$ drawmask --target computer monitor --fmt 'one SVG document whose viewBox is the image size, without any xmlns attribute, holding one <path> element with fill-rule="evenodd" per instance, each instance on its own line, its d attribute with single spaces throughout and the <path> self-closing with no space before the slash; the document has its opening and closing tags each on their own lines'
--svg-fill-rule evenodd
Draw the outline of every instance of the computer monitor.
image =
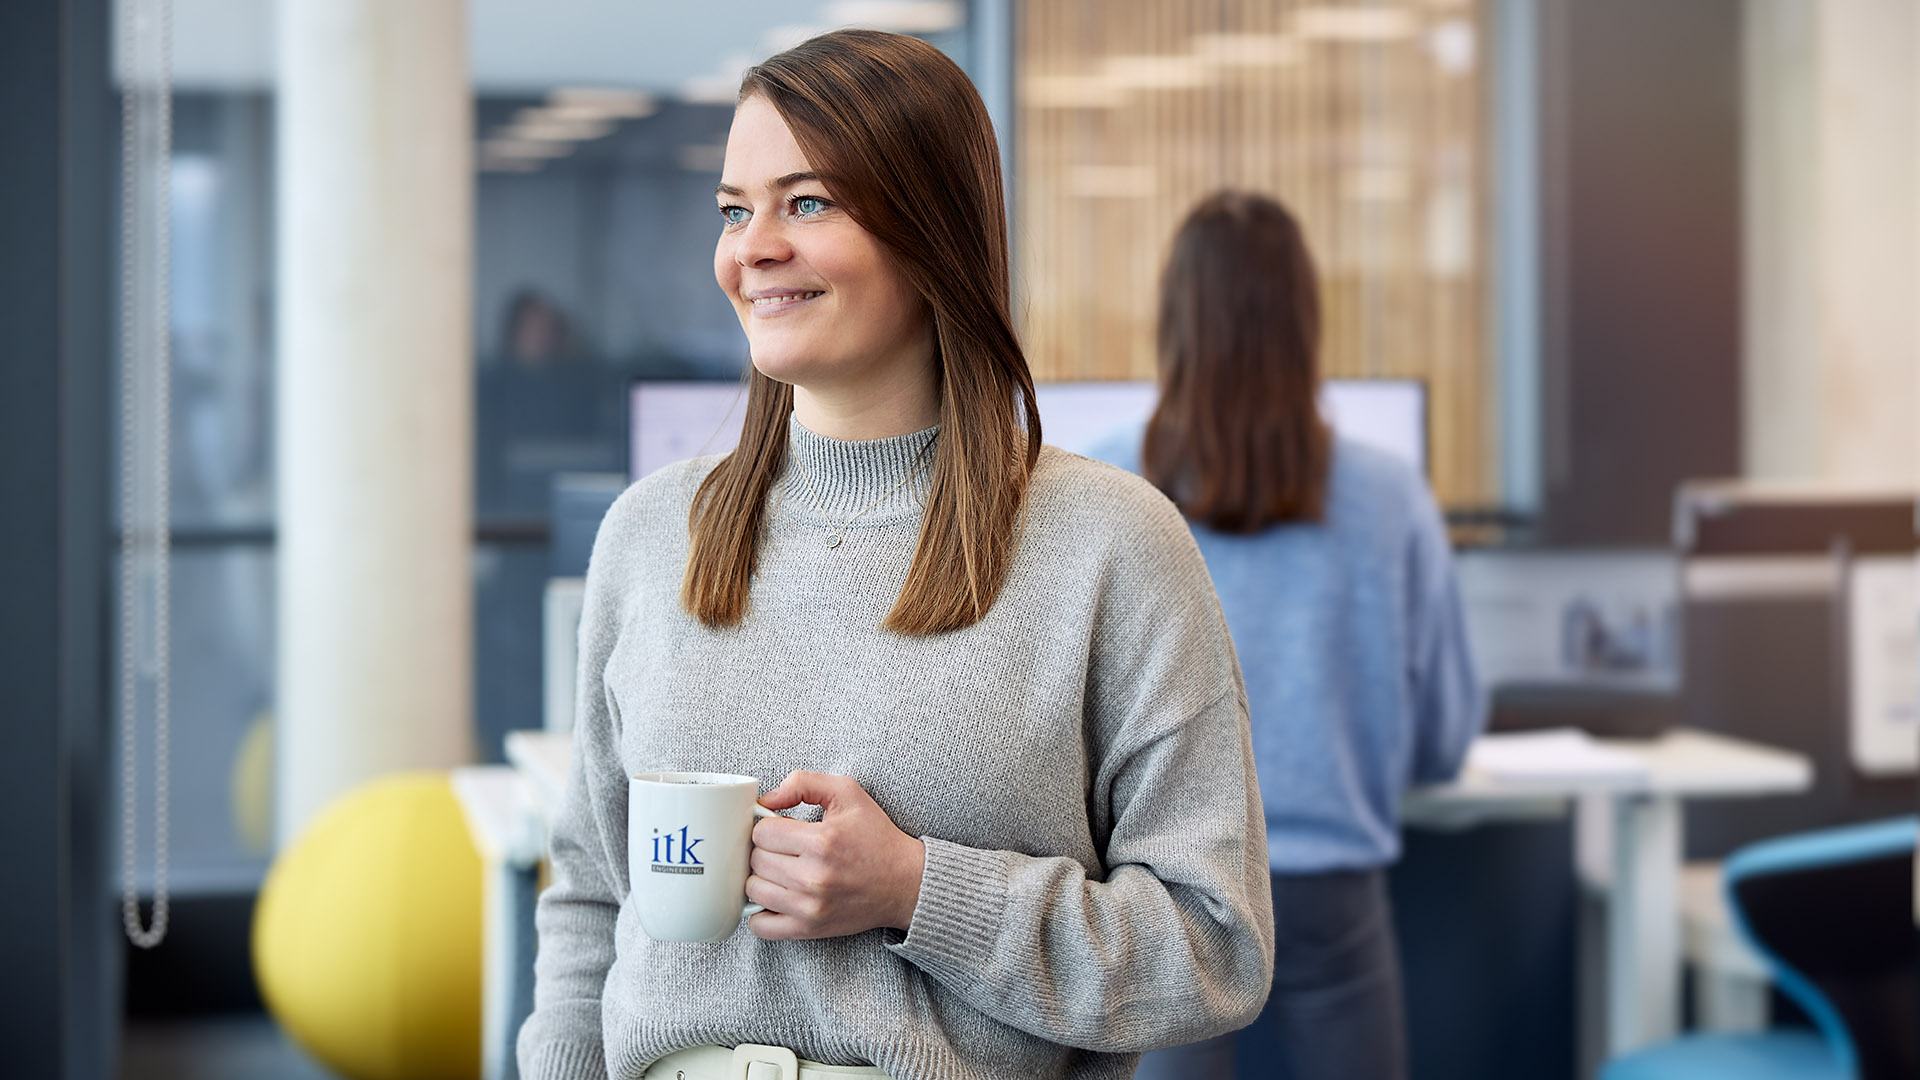
<svg viewBox="0 0 1920 1080">
<path fill-rule="evenodd" d="M 1333 379 L 1322 382 L 1322 413 L 1341 435 L 1386 450 L 1427 475 L 1427 386 L 1419 379 L 1376 379 Z M 1146 381 L 1088 381 L 1037 384 L 1036 390 L 1046 443 L 1082 454 L 1115 429 L 1143 424 L 1156 403 L 1156 385 Z"/>
<path fill-rule="evenodd" d="M 638 380 L 631 385 L 630 432 L 630 470 L 634 479 L 690 456 L 730 451 L 737 442 L 746 400 L 745 385 L 731 381 L 680 381 Z M 1393 452 L 1426 476 L 1428 468 L 1427 387 L 1420 379 L 1331 379 L 1323 383 L 1322 410 L 1341 435 Z M 1115 428 L 1143 422 L 1154 406 L 1155 386 L 1147 381 L 1088 381 L 1037 384 L 1037 399 L 1046 443 L 1082 453 Z"/>
<path fill-rule="evenodd" d="M 706 454 L 729 452 L 737 444 L 748 392 L 744 383 L 737 381 L 636 380 L 630 386 L 629 433 L 629 477 L 636 480 L 676 461 Z"/>
</svg>

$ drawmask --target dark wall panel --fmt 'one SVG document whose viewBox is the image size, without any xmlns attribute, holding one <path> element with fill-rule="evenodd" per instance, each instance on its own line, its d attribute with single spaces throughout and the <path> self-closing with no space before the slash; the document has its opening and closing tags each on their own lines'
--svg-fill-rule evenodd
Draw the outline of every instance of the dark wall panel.
<svg viewBox="0 0 1920 1080">
<path fill-rule="evenodd" d="M 1662 544 L 1669 538 L 1673 489 L 1684 478 L 1737 476 L 1740 466 L 1740 189 L 1740 5 L 1738 0 L 1609 0 L 1605 3 L 1547 0 L 1542 13 L 1543 440 L 1546 532 L 1553 543 Z"/>
<path fill-rule="evenodd" d="M 111 314 L 109 247 L 115 127 L 108 77 L 108 6 L 105 0 L 10 0 L 0 6 L 0 654 L 0 715 L 5 741 L 0 757 L 0 966 L 0 1074 L 25 1077 L 88 1078 L 112 1076 L 118 1028 L 120 962 L 111 892 L 112 739 L 105 702 L 106 435 Z"/>
</svg>

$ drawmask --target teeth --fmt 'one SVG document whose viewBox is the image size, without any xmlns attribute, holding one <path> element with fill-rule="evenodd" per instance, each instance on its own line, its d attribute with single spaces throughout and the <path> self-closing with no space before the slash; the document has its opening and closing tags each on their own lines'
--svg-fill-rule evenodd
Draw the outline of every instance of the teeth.
<svg viewBox="0 0 1920 1080">
<path fill-rule="evenodd" d="M 798 294 L 793 294 L 780 296 L 757 298 L 751 302 L 756 306 L 770 306 L 810 299 L 823 294 L 819 291 Z"/>
</svg>

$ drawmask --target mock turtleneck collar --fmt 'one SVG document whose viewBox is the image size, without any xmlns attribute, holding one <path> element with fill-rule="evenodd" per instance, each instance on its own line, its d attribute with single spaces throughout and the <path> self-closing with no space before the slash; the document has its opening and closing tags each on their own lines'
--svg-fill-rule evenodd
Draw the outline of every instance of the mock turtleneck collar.
<svg viewBox="0 0 1920 1080">
<path fill-rule="evenodd" d="M 938 426 L 888 438 L 869 440 L 841 440 L 815 433 L 790 414 L 789 423 L 788 464 L 785 479 L 789 505 L 803 514 L 842 517 L 852 516 L 880 499 L 860 520 L 859 524 L 878 524 L 909 509 L 916 514 L 931 470 L 932 444 L 939 431 Z M 917 468 L 921 473 L 915 480 L 905 480 Z"/>
</svg>

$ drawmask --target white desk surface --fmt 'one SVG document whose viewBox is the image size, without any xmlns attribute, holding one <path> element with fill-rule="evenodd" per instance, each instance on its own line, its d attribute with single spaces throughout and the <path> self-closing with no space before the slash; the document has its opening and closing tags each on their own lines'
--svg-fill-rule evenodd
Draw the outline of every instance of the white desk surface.
<svg viewBox="0 0 1920 1080">
<path fill-rule="evenodd" d="M 505 738 L 505 756 L 527 779 L 534 806 L 544 815 L 560 802 L 570 768 L 572 740 L 570 733 L 539 730 L 510 731 Z"/>
<path fill-rule="evenodd" d="M 516 769 L 503 766 L 471 766 L 452 769 L 451 782 L 476 845 L 485 860 L 530 866 L 545 854 L 546 838 L 542 830 L 528 820 L 528 810 L 534 810 L 526 776 Z"/>
<path fill-rule="evenodd" d="M 1812 784 L 1812 765 L 1804 755 L 1694 729 L 1676 729 L 1651 739 L 1593 739 L 1596 749 L 1629 754 L 1645 768 L 1634 775 L 1602 770 L 1587 776 L 1561 772 L 1537 778 L 1492 774 L 1475 766 L 1471 753 L 1466 769 L 1453 782 L 1414 789 L 1408 797 L 1408 815 L 1417 820 L 1428 811 L 1445 818 L 1449 811 L 1487 803 L 1532 804 L 1551 803 L 1581 795 L 1668 795 L 1691 799 L 1784 794 L 1807 790 Z M 533 730 L 510 732 L 506 737 L 506 755 L 528 780 L 535 805 L 542 810 L 557 805 L 567 779 L 571 752 L 571 734 Z"/>
<path fill-rule="evenodd" d="M 1812 782 L 1812 765 L 1804 755 L 1726 736 L 1680 727 L 1650 739 L 1592 739 L 1592 747 L 1610 765 L 1624 754 L 1642 766 L 1638 771 L 1624 772 L 1602 766 L 1587 776 L 1571 770 L 1556 770 L 1533 778 L 1511 772 L 1495 774 L 1476 765 L 1471 751 L 1463 773 L 1452 782 L 1418 788 L 1409 794 L 1409 808 L 1493 801 L 1555 799 L 1586 795 L 1663 795 L 1687 798 L 1718 798 L 1792 793 L 1808 789 Z"/>
</svg>

